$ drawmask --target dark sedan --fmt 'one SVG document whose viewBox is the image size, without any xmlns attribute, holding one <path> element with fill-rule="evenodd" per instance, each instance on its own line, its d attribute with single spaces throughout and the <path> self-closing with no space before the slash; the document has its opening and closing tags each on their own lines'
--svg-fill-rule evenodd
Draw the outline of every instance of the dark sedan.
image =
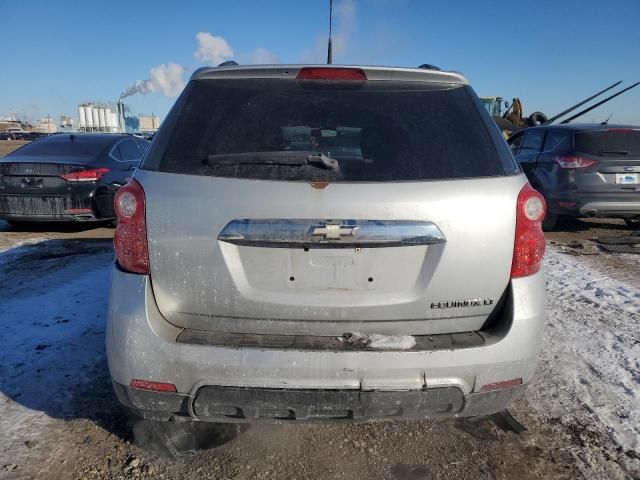
<svg viewBox="0 0 640 480">
<path fill-rule="evenodd" d="M 518 132 L 508 139 L 509 145 L 533 187 L 543 194 L 547 203 L 547 215 L 543 223 L 543 229 L 552 229 L 560 216 L 622 218 L 629 226 L 640 227 L 640 126 L 591 124 L 562 124 L 528 128 Z"/>
<path fill-rule="evenodd" d="M 123 134 L 65 134 L 51 136 L 34 141 L 18 149 L 0 160 L 0 218 L 14 224 L 37 221 L 104 221 L 114 219 L 113 198 L 118 188 L 126 183 L 148 148 L 149 142 L 145 139 Z"/>
</svg>

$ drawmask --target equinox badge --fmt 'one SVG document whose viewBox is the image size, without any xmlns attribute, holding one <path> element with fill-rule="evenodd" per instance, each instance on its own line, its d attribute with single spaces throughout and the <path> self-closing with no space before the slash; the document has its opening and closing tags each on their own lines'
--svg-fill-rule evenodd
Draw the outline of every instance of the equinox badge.
<svg viewBox="0 0 640 480">
<path fill-rule="evenodd" d="M 495 298 L 477 298 L 479 299 L 461 300 L 454 300 L 434 302 L 431 303 L 431 309 L 444 309 L 466 307 L 470 307 L 489 306 L 495 304 Z"/>
</svg>

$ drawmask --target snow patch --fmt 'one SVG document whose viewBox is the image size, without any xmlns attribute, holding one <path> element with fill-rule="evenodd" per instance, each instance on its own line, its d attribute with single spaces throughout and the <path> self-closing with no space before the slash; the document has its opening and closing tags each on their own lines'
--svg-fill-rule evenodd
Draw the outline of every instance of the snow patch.
<svg viewBox="0 0 640 480">
<path fill-rule="evenodd" d="M 8 256 L 9 255 L 18 254 L 16 251 L 14 254 L 13 250 L 20 247 L 34 245 L 47 239 L 44 237 L 34 237 L 36 238 L 31 238 L 14 242 L 8 245 L 0 245 L 0 261 L 2 261 L 2 257 Z"/>
<path fill-rule="evenodd" d="M 548 288 L 560 289 L 563 296 L 569 294 L 593 301 L 597 307 L 601 306 L 638 314 L 640 310 L 640 292 L 637 286 L 631 286 L 615 280 L 572 257 L 558 254 L 555 250 L 550 250 L 547 255 L 545 260 L 548 276 Z"/>
<path fill-rule="evenodd" d="M 105 318 L 109 278 L 114 256 L 107 248 L 95 254 L 57 257 L 65 251 L 62 243 L 53 241 L 34 246 L 25 245 L 0 254 L 0 432 L 0 466 L 10 463 L 17 464 L 24 478 L 46 477 L 45 472 L 59 454 L 58 450 L 29 449 L 24 446 L 25 439 L 35 439 L 42 444 L 59 445 L 64 432 L 65 420 L 75 416 L 75 396 L 100 374 L 97 366 L 104 363 L 104 342 Z M 52 254 L 51 258 L 36 258 L 33 253 L 45 255 Z M 70 249 L 77 251 L 77 244 L 71 244 Z"/>
<path fill-rule="evenodd" d="M 374 334 L 370 336 L 371 341 L 368 347 L 376 349 L 389 349 L 404 350 L 411 349 L 416 343 L 415 337 L 408 335 L 393 335 L 389 336 Z"/>
<path fill-rule="evenodd" d="M 611 471 L 603 470 L 610 462 L 607 457 L 616 459 L 628 473 L 640 471 L 640 350 L 640 285 L 632 286 L 613 279 L 576 259 L 549 248 L 545 259 L 548 305 L 543 343 L 535 385 L 527 391 L 530 402 L 548 422 L 562 426 L 565 432 L 578 436 L 577 442 L 587 444 L 580 448 L 576 447 L 575 456 L 585 462 L 587 471 L 596 478 L 615 478 Z"/>
<path fill-rule="evenodd" d="M 340 341 L 346 342 L 350 344 L 358 345 L 374 349 L 403 350 L 408 350 L 415 346 L 416 342 L 415 337 L 408 335 L 388 335 L 374 334 L 368 335 L 357 332 L 353 332 L 342 337 L 338 337 Z"/>
</svg>

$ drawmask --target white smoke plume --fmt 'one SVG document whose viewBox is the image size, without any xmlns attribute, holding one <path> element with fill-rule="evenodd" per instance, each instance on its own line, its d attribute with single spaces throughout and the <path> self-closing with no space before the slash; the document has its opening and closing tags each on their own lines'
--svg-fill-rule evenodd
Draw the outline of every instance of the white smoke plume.
<svg viewBox="0 0 640 480">
<path fill-rule="evenodd" d="M 224 38 L 219 36 L 215 36 L 208 32 L 199 32 L 196 36 L 197 47 L 194 53 L 194 57 L 200 60 L 204 63 L 212 66 L 216 66 L 221 63 L 233 57 L 234 51 Z"/>
<path fill-rule="evenodd" d="M 162 64 L 151 69 L 149 73 L 149 78 L 145 80 L 138 80 L 127 87 L 122 93 L 120 98 L 124 98 L 139 93 L 146 94 L 152 92 L 160 92 L 166 96 L 171 97 L 178 95 L 184 87 L 185 83 L 183 76 L 186 70 L 183 66 L 171 62 L 166 64 Z"/>
</svg>

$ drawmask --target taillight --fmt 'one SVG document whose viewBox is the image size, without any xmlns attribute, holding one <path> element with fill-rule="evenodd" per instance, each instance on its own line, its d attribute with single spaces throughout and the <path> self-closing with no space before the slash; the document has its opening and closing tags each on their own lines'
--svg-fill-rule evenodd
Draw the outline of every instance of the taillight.
<svg viewBox="0 0 640 480">
<path fill-rule="evenodd" d="M 511 278 L 524 277 L 540 271 L 545 250 L 545 240 L 541 224 L 546 212 L 546 205 L 543 197 L 527 183 L 519 193 L 517 201 L 516 224 L 513 259 L 511 273 Z"/>
<path fill-rule="evenodd" d="M 611 129 L 608 129 L 607 132 L 610 133 L 626 133 L 634 131 L 634 129 L 630 128 L 615 128 Z"/>
<path fill-rule="evenodd" d="M 580 169 L 589 167 L 597 163 L 598 161 L 582 157 L 570 156 L 554 156 L 553 159 L 561 168 L 566 169 Z"/>
<path fill-rule="evenodd" d="M 114 234 L 114 246 L 118 263 L 122 269 L 133 273 L 149 274 L 149 262 L 145 214 L 145 195 L 142 187 L 136 180 L 132 180 L 117 191 L 114 201 L 115 212 L 118 218 L 118 224 Z"/>
<path fill-rule="evenodd" d="M 327 80 L 350 81 L 366 81 L 367 79 L 366 75 L 362 69 L 356 68 L 317 67 L 302 67 L 299 71 L 296 77 L 297 80 Z"/>
<path fill-rule="evenodd" d="M 63 179 L 70 182 L 95 182 L 101 179 L 104 175 L 110 171 L 108 168 L 99 168 L 95 169 L 88 169 L 80 171 L 74 172 L 60 176 Z"/>
</svg>

